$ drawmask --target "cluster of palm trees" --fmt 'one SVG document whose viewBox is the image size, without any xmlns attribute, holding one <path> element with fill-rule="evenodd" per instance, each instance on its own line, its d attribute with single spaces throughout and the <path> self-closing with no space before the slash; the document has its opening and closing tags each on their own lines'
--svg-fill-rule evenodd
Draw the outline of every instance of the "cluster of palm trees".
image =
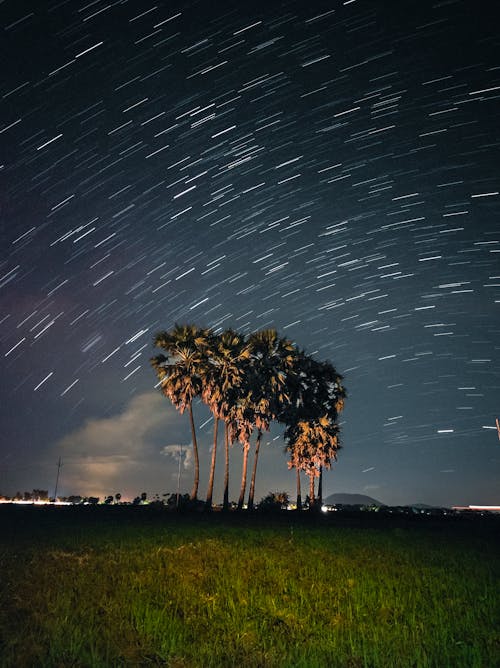
<svg viewBox="0 0 500 668">
<path fill-rule="evenodd" d="M 243 509 L 247 483 L 248 462 L 252 435 L 255 431 L 254 457 L 247 506 L 251 510 L 254 506 L 255 482 L 260 447 L 263 435 L 274 420 L 284 425 L 284 436 L 289 457 L 288 466 L 296 470 L 297 484 L 297 507 L 302 508 L 300 473 L 304 472 L 309 478 L 309 508 L 315 507 L 315 480 L 319 480 L 320 495 L 322 469 L 329 468 L 340 447 L 338 420 L 346 395 L 341 376 L 329 361 L 318 361 L 272 329 L 261 330 L 246 336 L 231 329 L 218 332 L 191 324 L 177 324 L 169 331 L 162 331 L 155 336 L 154 343 L 163 352 L 150 360 L 159 380 L 158 385 L 163 393 L 181 413 L 188 412 L 191 427 L 194 467 L 194 481 L 190 497 L 194 502 L 197 498 L 200 474 L 198 447 L 193 411 L 193 401 L 199 397 L 208 407 L 214 418 L 213 443 L 205 507 L 211 510 L 212 504 L 219 426 L 223 425 L 225 458 L 223 508 L 229 509 L 229 445 L 238 441 L 243 446 L 243 461 L 238 508 Z"/>
</svg>

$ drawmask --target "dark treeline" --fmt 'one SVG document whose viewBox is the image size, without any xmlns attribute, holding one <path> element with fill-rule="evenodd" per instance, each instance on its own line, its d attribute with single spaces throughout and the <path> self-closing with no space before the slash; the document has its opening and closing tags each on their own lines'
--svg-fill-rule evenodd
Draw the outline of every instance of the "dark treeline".
<svg viewBox="0 0 500 668">
<path fill-rule="evenodd" d="M 276 330 L 268 329 L 245 335 L 230 329 L 220 332 L 190 324 L 176 325 L 170 331 L 162 331 L 155 336 L 154 343 L 162 352 L 150 361 L 158 377 L 161 391 L 181 413 L 187 411 L 191 426 L 194 466 L 194 478 L 190 501 L 197 501 L 200 473 L 198 447 L 192 401 L 198 397 L 207 405 L 214 418 L 213 443 L 205 506 L 211 510 L 219 433 L 223 434 L 225 464 L 224 479 L 223 508 L 229 509 L 229 446 L 238 441 L 243 449 L 243 461 L 238 508 L 242 510 L 246 494 L 251 437 L 254 433 L 254 460 L 250 478 L 247 506 L 250 511 L 254 506 L 255 482 L 261 441 L 264 433 L 269 431 L 272 421 L 283 425 L 289 468 L 295 469 L 297 484 L 297 508 L 302 509 L 301 472 L 309 477 L 308 508 L 317 507 L 322 495 L 321 485 L 323 469 L 329 469 L 340 448 L 338 417 L 343 408 L 346 395 L 341 376 L 329 361 L 318 361 L 287 339 L 279 336 Z M 314 488 L 318 480 L 317 494 Z"/>
</svg>

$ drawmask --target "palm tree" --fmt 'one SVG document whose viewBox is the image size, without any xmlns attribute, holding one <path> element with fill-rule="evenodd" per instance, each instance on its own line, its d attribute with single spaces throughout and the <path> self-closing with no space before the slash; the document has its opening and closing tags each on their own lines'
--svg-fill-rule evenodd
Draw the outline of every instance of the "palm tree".
<svg viewBox="0 0 500 668">
<path fill-rule="evenodd" d="M 199 484 L 199 460 L 198 447 L 192 407 L 193 399 L 201 394 L 203 389 L 204 378 L 207 372 L 207 345 L 210 335 L 210 330 L 200 328 L 194 325 L 180 325 L 176 324 L 172 330 L 158 333 L 155 337 L 154 344 L 165 352 L 153 358 L 151 363 L 157 374 L 162 392 L 168 397 L 182 415 L 187 408 L 189 416 L 192 437 L 194 468 L 194 479 L 190 499 L 196 501 Z"/>
<path fill-rule="evenodd" d="M 301 420 L 294 425 L 287 428 L 285 435 L 288 442 L 287 449 L 290 454 L 289 467 L 304 471 L 309 478 L 309 505 L 311 509 L 316 507 L 315 486 L 315 480 L 320 477 L 322 468 L 330 469 L 332 461 L 336 460 L 338 450 L 340 446 L 338 442 L 338 427 L 330 422 L 326 415 L 317 419 Z"/>
<path fill-rule="evenodd" d="M 323 504 L 323 467 L 324 466 L 320 465 L 319 470 L 318 484 L 317 499 L 318 507 L 321 508 Z"/>
<path fill-rule="evenodd" d="M 239 497 L 237 506 L 238 510 L 242 510 L 244 503 L 244 499 L 246 491 L 248 464 L 248 459 L 250 448 L 250 437 L 253 431 L 255 419 L 251 395 L 248 391 L 248 382 L 249 374 L 245 376 L 247 385 L 242 394 L 247 393 L 238 403 L 236 412 L 237 438 L 243 447 L 242 471 Z"/>
<path fill-rule="evenodd" d="M 219 419 L 214 415 L 214 431 L 211 461 L 207 491 L 205 506 L 205 510 L 212 510 L 212 505 L 213 491 L 215 475 L 216 455 L 217 449 L 218 429 Z"/>
<path fill-rule="evenodd" d="M 254 505 L 255 483 L 260 447 L 264 431 L 269 431 L 271 422 L 276 419 L 283 412 L 283 407 L 289 400 L 289 375 L 293 370 L 295 358 L 297 351 L 292 342 L 287 339 L 279 337 L 275 329 L 257 331 L 248 338 L 251 352 L 251 374 L 250 383 L 254 426 L 257 430 L 257 435 L 253 467 L 248 500 L 248 509 L 252 510 Z"/>
<path fill-rule="evenodd" d="M 300 470 L 297 466 L 296 469 L 296 509 L 301 511 L 302 507 L 301 483 L 300 474 Z"/>
<path fill-rule="evenodd" d="M 258 429 L 257 438 L 255 446 L 254 460 L 253 465 L 247 506 L 248 510 L 253 510 L 254 504 L 255 488 L 255 484 L 257 468 L 259 456 L 260 447 L 263 434 L 262 430 Z"/>
<path fill-rule="evenodd" d="M 238 433 L 239 404 L 241 400 L 247 364 L 250 354 L 244 336 L 228 328 L 215 338 L 210 351 L 210 362 L 205 380 L 202 396 L 214 415 L 215 420 L 222 419 L 224 423 L 225 465 L 223 506 L 225 510 L 229 509 L 229 445 L 233 443 Z"/>
<path fill-rule="evenodd" d="M 339 430 L 337 422 L 339 414 L 343 408 L 346 395 L 345 389 L 342 384 L 342 376 L 338 373 L 330 362 L 319 362 L 302 352 L 296 357 L 296 367 L 291 390 L 291 401 L 286 405 L 281 418 L 286 425 L 285 438 L 290 456 L 289 467 L 297 468 L 297 475 L 303 470 L 309 477 L 309 492 L 310 508 L 316 508 L 314 488 L 315 478 L 321 479 L 323 468 L 329 469 L 336 458 L 340 445 L 338 437 Z M 321 499 L 322 487 L 320 484 L 319 493 Z"/>
</svg>

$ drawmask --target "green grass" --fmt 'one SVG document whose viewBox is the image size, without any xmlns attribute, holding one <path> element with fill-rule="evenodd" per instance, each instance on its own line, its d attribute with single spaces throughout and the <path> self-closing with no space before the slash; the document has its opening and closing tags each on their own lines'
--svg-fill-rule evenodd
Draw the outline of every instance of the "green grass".
<svg viewBox="0 0 500 668">
<path fill-rule="evenodd" d="M 291 514 L 278 517 L 175 516 L 142 508 L 47 509 L 0 508 L 1 605 L 0 610 L 0 665 L 13 668 L 53 666 L 168 666 L 172 668 L 249 667 L 433 667 L 500 667 L 500 559 L 498 542 L 491 538 L 500 526 L 496 520 L 388 521 L 349 521 L 321 518 L 308 522 Z"/>
</svg>

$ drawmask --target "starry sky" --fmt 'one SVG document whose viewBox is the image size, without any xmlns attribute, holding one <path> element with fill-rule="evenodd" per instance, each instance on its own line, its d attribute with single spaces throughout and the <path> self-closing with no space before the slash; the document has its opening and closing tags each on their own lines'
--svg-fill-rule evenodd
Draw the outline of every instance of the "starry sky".
<svg viewBox="0 0 500 668">
<path fill-rule="evenodd" d="M 1 234 L 0 301 L 1 416 L 0 493 L 54 488 L 58 457 L 62 459 L 59 493 L 136 495 L 175 492 L 181 451 L 181 488 L 191 489 L 190 428 L 159 393 L 149 361 L 154 333 L 185 322 L 246 332 L 272 327 L 321 359 L 329 359 L 344 376 L 349 396 L 341 421 L 343 450 L 325 481 L 326 493 L 358 491 L 390 504 L 426 503 L 440 505 L 500 502 L 500 445 L 494 423 L 500 412 L 500 197 L 499 158 L 500 38 L 491 3 L 451 0 L 230 3 L 118 0 L 1 0 L 0 161 Z M 263 448 L 255 499 L 277 488 L 294 493 L 295 475 L 287 470 L 280 429 L 274 427 Z M 205 494 L 213 422 L 203 404 L 195 403 L 201 450 L 201 497 Z M 231 498 L 238 498 L 241 447 L 232 449 Z M 218 467 L 215 500 L 222 499 L 222 474 Z"/>
</svg>

